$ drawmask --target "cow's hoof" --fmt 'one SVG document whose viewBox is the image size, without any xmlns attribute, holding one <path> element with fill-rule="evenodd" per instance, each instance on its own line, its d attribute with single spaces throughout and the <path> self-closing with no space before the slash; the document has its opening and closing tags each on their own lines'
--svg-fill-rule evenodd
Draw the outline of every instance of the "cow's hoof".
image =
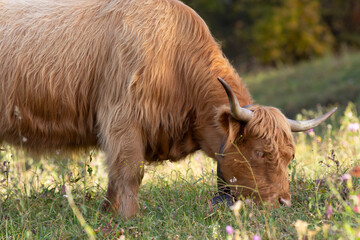
<svg viewBox="0 0 360 240">
<path fill-rule="evenodd" d="M 221 195 L 217 195 L 212 198 L 212 204 L 213 206 L 217 205 L 222 204 L 229 206 L 229 207 L 233 205 L 234 201 L 234 199 L 231 195 L 225 194 L 219 194 Z"/>
</svg>

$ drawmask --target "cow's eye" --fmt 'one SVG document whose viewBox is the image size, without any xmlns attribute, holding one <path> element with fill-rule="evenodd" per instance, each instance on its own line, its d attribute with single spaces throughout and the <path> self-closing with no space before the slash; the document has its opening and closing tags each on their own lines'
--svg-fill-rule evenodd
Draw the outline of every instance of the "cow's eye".
<svg viewBox="0 0 360 240">
<path fill-rule="evenodd" d="M 257 157 L 260 158 L 264 158 L 264 154 L 265 155 L 263 151 L 257 150 L 255 152 Z"/>
</svg>

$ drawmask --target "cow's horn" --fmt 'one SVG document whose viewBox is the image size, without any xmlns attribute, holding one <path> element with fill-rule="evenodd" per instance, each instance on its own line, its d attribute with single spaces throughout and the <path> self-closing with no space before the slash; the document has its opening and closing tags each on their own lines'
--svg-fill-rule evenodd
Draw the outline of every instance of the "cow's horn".
<svg viewBox="0 0 360 240">
<path fill-rule="evenodd" d="M 227 94 L 229 101 L 230 108 L 231 112 L 231 116 L 235 118 L 236 120 L 245 122 L 249 122 L 253 116 L 253 112 L 247 109 L 241 107 L 238 101 L 238 100 L 230 87 L 222 78 L 218 77 L 218 79 L 224 88 Z"/>
<path fill-rule="evenodd" d="M 288 119 L 287 120 L 290 125 L 292 132 L 299 132 L 306 131 L 313 128 L 317 126 L 321 123 L 328 119 L 337 109 L 337 107 L 336 107 L 332 109 L 332 110 L 325 114 L 314 119 L 303 121 L 299 121 Z"/>
</svg>

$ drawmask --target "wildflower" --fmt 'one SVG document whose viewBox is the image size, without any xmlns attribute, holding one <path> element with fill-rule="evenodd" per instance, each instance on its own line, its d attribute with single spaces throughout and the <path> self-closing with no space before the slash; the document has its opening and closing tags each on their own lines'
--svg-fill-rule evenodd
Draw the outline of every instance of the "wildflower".
<svg viewBox="0 0 360 240">
<path fill-rule="evenodd" d="M 211 225 L 212 229 L 212 239 L 218 239 L 219 237 L 219 230 L 220 226 L 217 224 L 213 224 L 215 225 Z"/>
<path fill-rule="evenodd" d="M 359 123 L 350 123 L 349 125 L 348 123 L 347 129 L 351 132 L 355 132 L 359 130 L 360 128 Z"/>
<path fill-rule="evenodd" d="M 302 239 L 302 237 L 306 235 L 308 224 L 308 223 L 301 220 L 297 220 L 294 225 L 295 225 L 296 230 L 298 235 L 298 239 Z"/>
<path fill-rule="evenodd" d="M 238 179 L 234 176 L 233 178 L 229 180 L 231 184 L 232 183 L 235 183 L 237 180 Z"/>
<path fill-rule="evenodd" d="M 315 136 L 315 133 L 313 129 L 310 129 L 306 131 L 308 135 L 312 137 Z"/>
<path fill-rule="evenodd" d="M 354 205 L 353 211 L 356 213 L 360 213 L 360 209 L 358 205 L 356 205 L 355 207 Z"/>
<path fill-rule="evenodd" d="M 311 129 L 307 130 L 308 135 L 309 134 L 315 131 L 313 129 L 312 127 Z"/>
<path fill-rule="evenodd" d="M 331 205 L 328 205 L 326 212 L 326 218 L 329 219 L 330 219 L 330 218 L 332 214 L 333 210 Z"/>
<path fill-rule="evenodd" d="M 340 178 L 341 182 L 344 181 L 350 180 L 351 179 L 351 175 L 347 173 L 346 173 Z"/>
<path fill-rule="evenodd" d="M 232 226 L 228 225 L 227 227 L 226 225 L 226 232 L 231 235 L 232 233 L 233 235 L 234 230 Z"/>
<path fill-rule="evenodd" d="M 261 239 L 259 235 L 255 235 L 253 238 L 253 240 L 261 240 Z"/>
<path fill-rule="evenodd" d="M 241 203 L 243 202 L 239 200 L 235 202 L 230 208 L 234 212 L 235 216 L 239 216 L 240 214 L 239 212 L 241 208 L 243 203 Z"/>
<path fill-rule="evenodd" d="M 356 195 L 352 195 L 349 197 L 352 201 L 353 200 L 354 205 L 359 206 L 360 206 L 360 194 Z"/>
</svg>

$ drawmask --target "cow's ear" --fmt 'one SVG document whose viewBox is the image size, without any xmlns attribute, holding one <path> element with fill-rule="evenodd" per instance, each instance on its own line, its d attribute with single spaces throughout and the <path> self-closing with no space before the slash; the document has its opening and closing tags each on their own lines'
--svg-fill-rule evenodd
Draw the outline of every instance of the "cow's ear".
<svg viewBox="0 0 360 240">
<path fill-rule="evenodd" d="M 218 109 L 217 116 L 217 122 L 219 127 L 221 131 L 228 136 L 228 141 L 233 143 L 237 138 L 241 128 L 241 123 L 231 116 L 229 107 L 226 107 Z"/>
</svg>

